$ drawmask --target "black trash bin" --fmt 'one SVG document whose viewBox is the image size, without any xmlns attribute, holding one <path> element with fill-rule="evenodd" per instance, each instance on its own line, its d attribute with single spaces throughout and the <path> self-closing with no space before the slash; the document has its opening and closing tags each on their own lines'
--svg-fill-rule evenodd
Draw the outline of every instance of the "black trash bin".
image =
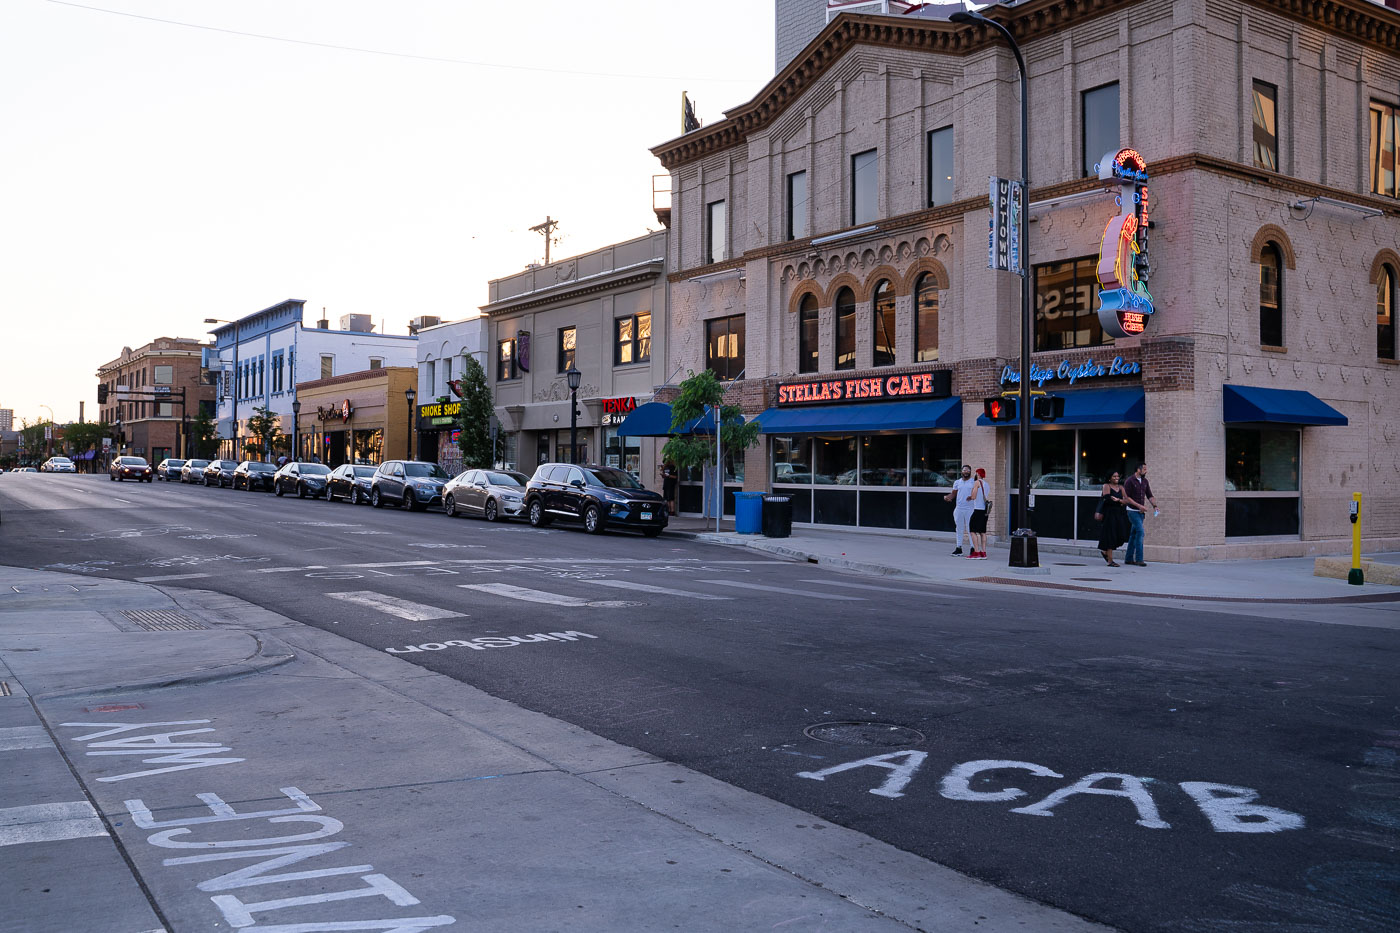
<svg viewBox="0 0 1400 933">
<path fill-rule="evenodd" d="M 787 496 L 768 495 L 764 497 L 762 509 L 762 532 L 765 537 L 785 538 L 790 536 L 792 524 L 792 509 L 791 498 Z"/>
</svg>

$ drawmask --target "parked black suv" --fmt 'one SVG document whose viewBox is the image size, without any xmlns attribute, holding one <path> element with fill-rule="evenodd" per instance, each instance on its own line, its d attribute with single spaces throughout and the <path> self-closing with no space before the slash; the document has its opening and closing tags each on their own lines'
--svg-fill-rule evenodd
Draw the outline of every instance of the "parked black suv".
<svg viewBox="0 0 1400 933">
<path fill-rule="evenodd" d="M 525 511 L 532 526 L 541 527 L 556 519 L 581 522 L 588 532 L 597 534 L 609 527 L 639 528 L 647 537 L 657 537 L 668 523 L 667 503 L 660 494 L 647 489 L 628 473 L 611 467 L 547 463 L 539 466 L 526 486 Z"/>
</svg>

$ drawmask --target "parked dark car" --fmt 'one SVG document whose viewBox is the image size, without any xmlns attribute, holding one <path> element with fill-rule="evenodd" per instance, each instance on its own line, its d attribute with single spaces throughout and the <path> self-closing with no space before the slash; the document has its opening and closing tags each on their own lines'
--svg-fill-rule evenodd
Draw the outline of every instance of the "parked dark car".
<svg viewBox="0 0 1400 933">
<path fill-rule="evenodd" d="M 185 463 L 185 459 L 168 458 L 161 461 L 154 469 L 155 477 L 167 482 L 179 481 L 181 470 Z"/>
<path fill-rule="evenodd" d="M 640 529 L 647 537 L 657 537 L 668 523 L 668 506 L 661 494 L 647 489 L 628 473 L 611 467 L 547 463 L 539 466 L 526 487 L 525 508 L 531 526 L 542 527 L 557 519 L 581 522 L 588 532 L 597 534 L 609 527 Z"/>
<path fill-rule="evenodd" d="M 379 466 L 371 482 L 371 504 L 377 508 L 389 503 L 414 510 L 422 510 L 434 505 L 441 505 L 443 489 L 451 477 L 437 464 L 419 461 L 387 461 Z"/>
<path fill-rule="evenodd" d="M 355 505 L 370 502 L 372 487 L 372 480 L 376 470 L 376 466 L 361 464 L 343 464 L 331 472 L 327 488 L 328 501 L 343 499 Z"/>
<path fill-rule="evenodd" d="M 198 484 L 203 482 L 203 471 L 208 465 L 210 461 L 201 459 L 191 459 L 185 461 L 181 468 L 180 479 L 182 483 Z"/>
<path fill-rule="evenodd" d="M 203 470 L 203 483 L 206 487 L 215 486 L 222 488 L 233 486 L 233 473 L 237 466 L 237 462 L 230 460 L 212 460 Z"/>
<path fill-rule="evenodd" d="M 273 491 L 273 479 L 277 469 L 275 465 L 260 461 L 243 461 L 234 469 L 232 482 L 234 489 Z"/>
<path fill-rule="evenodd" d="M 326 493 L 330 469 L 324 465 L 318 463 L 288 462 L 274 474 L 273 491 L 279 497 L 288 492 L 293 492 L 299 497 L 319 498 Z"/>
<path fill-rule="evenodd" d="M 448 516 L 466 515 L 479 516 L 493 522 L 502 517 L 520 518 L 524 516 L 524 493 L 528 478 L 523 474 L 507 470 L 468 470 L 454 478 L 444 487 L 443 508 Z"/>
<path fill-rule="evenodd" d="M 112 459 L 109 469 L 109 479 L 116 481 L 123 481 L 127 479 L 134 479 L 138 481 L 153 482 L 154 474 L 150 465 L 144 458 L 132 456 L 120 456 Z"/>
</svg>

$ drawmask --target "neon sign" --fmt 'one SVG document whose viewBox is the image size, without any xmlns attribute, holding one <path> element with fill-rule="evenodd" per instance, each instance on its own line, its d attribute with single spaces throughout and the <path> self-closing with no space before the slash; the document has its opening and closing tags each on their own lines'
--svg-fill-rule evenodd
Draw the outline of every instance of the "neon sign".
<svg viewBox="0 0 1400 933">
<path fill-rule="evenodd" d="M 1105 333 L 1116 338 L 1142 335 L 1155 308 L 1146 286 L 1149 270 L 1147 243 L 1149 212 L 1146 161 L 1135 149 L 1125 148 L 1106 154 L 1097 166 L 1099 179 L 1116 182 L 1121 186 L 1115 201 L 1121 210 L 1105 225 L 1096 273 L 1101 287 L 1099 317 Z"/>
</svg>

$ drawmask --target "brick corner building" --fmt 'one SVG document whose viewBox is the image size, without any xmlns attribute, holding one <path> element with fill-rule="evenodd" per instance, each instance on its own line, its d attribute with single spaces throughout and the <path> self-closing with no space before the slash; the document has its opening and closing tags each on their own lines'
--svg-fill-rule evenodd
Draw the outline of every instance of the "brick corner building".
<svg viewBox="0 0 1400 933">
<path fill-rule="evenodd" d="M 119 357 L 99 367 L 97 374 L 99 384 L 106 387 L 106 401 L 100 405 L 99 419 L 113 425 L 119 442 L 112 452 L 144 457 L 154 464 L 167 457 L 182 456 L 187 444 L 187 423 L 198 415 L 202 408 L 212 415 L 216 390 L 203 366 L 203 351 L 207 346 L 196 339 L 161 337 L 137 349 L 124 347 Z M 180 400 L 183 390 L 183 412 Z"/>
</svg>

